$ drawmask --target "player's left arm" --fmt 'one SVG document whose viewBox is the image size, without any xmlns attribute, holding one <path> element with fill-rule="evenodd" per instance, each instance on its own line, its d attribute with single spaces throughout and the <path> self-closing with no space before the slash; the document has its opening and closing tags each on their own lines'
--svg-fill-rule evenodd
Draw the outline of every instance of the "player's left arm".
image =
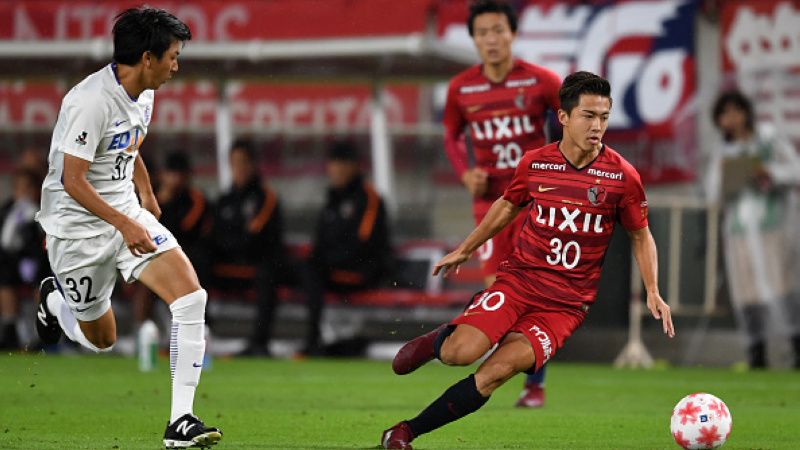
<svg viewBox="0 0 800 450">
<path fill-rule="evenodd" d="M 654 318 L 662 320 L 663 330 L 670 338 L 675 335 L 670 308 L 663 300 L 659 292 L 658 283 L 658 269 L 656 245 L 648 226 L 648 206 L 645 193 L 639 175 L 633 167 L 623 160 L 622 168 L 625 175 L 625 190 L 618 205 L 617 213 L 619 222 L 624 226 L 628 233 L 631 241 L 633 253 L 638 265 L 647 293 L 647 306 Z"/>
<path fill-rule="evenodd" d="M 657 247 L 648 226 L 628 232 L 631 241 L 633 252 L 637 262 L 647 294 L 647 306 L 654 318 L 662 320 L 663 330 L 670 337 L 674 337 L 675 333 L 671 315 L 670 307 L 663 300 L 660 294 L 658 286 L 658 280 Z"/>
<path fill-rule="evenodd" d="M 140 153 L 135 159 L 133 177 L 134 183 L 138 191 L 142 207 L 151 213 L 158 219 L 160 218 L 161 212 L 159 205 L 151 185 L 149 174 Z"/>
</svg>

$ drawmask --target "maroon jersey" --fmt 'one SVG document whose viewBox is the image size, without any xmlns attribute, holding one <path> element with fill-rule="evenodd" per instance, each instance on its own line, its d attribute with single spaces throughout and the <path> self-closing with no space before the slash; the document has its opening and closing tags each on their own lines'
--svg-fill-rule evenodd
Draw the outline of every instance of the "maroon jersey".
<svg viewBox="0 0 800 450">
<path fill-rule="evenodd" d="M 484 199 L 492 202 L 502 195 L 512 178 L 518 163 L 526 151 L 542 146 L 545 142 L 544 125 L 547 108 L 556 111 L 559 106 L 558 92 L 561 82 L 557 74 L 547 69 L 515 59 L 512 69 L 504 81 L 497 83 L 492 82 L 484 76 L 481 65 L 474 66 L 460 73 L 451 80 L 444 112 L 445 148 L 449 159 L 460 178 L 468 167 L 467 155 L 462 137 L 465 127 L 469 130 L 476 166 L 489 172 L 489 187 Z"/>
<path fill-rule="evenodd" d="M 640 177 L 634 168 L 614 150 L 604 145 L 595 160 L 581 170 L 573 167 L 562 154 L 556 143 L 525 153 L 503 198 L 519 207 L 530 205 L 526 222 L 512 255 L 498 268 L 498 282 L 501 278 L 514 282 L 525 298 L 538 303 L 545 301 L 577 306 L 594 302 L 604 257 L 617 220 L 630 232 L 647 226 L 647 203 Z"/>
</svg>

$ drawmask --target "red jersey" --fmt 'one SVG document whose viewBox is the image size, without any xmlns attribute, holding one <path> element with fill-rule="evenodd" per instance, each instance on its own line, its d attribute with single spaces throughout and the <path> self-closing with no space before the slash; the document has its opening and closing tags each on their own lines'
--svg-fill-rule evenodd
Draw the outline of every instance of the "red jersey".
<svg viewBox="0 0 800 450">
<path fill-rule="evenodd" d="M 544 125 L 547 108 L 557 112 L 559 105 L 558 93 L 561 83 L 558 75 L 547 69 L 516 59 L 504 82 L 494 83 L 484 76 L 481 65 L 474 66 L 460 73 L 450 81 L 443 121 L 445 129 L 445 151 L 460 179 L 468 167 L 467 153 L 462 137 L 465 127 L 469 130 L 476 166 L 489 172 L 489 187 L 484 199 L 492 202 L 501 196 L 514 174 L 514 170 L 525 152 L 545 144 Z"/>
<path fill-rule="evenodd" d="M 560 151 L 557 142 L 525 153 L 503 198 L 520 207 L 529 205 L 526 222 L 511 257 L 498 268 L 498 283 L 503 279 L 514 284 L 524 298 L 538 302 L 545 301 L 577 306 L 594 303 L 604 257 L 617 220 L 630 232 L 647 226 L 647 202 L 639 175 L 633 167 L 614 150 L 604 145 L 595 160 L 580 170 L 571 165 Z"/>
</svg>

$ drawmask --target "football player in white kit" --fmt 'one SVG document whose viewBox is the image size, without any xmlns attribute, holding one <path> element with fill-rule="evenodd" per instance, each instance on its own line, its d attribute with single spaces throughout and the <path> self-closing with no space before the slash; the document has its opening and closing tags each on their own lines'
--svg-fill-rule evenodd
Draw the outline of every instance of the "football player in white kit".
<svg viewBox="0 0 800 450">
<path fill-rule="evenodd" d="M 178 57 L 185 41 L 191 39 L 191 32 L 185 24 L 168 12 L 158 9 L 144 7 L 128 9 L 119 15 L 113 28 L 114 51 L 113 62 L 87 77 L 68 92 L 63 100 L 53 135 L 49 157 L 49 171 L 42 188 L 41 210 L 37 217 L 47 235 L 46 241 L 51 268 L 55 276 L 42 281 L 36 323 L 42 343 L 56 343 L 62 332 L 70 339 L 95 352 L 110 351 L 116 340 L 116 323 L 110 300 L 118 269 L 127 283 L 139 280 L 168 304 L 172 314 L 170 353 L 172 380 L 171 416 L 164 435 L 164 445 L 168 448 L 207 447 L 220 441 L 222 434 L 217 428 L 207 426 L 193 414 L 193 400 L 201 371 L 205 348 L 204 323 L 207 294 L 201 287 L 194 269 L 171 233 L 158 222 L 160 210 L 139 151 L 153 112 L 154 92 L 178 71 Z M 138 188 L 141 204 L 137 198 L 134 187 Z"/>
</svg>

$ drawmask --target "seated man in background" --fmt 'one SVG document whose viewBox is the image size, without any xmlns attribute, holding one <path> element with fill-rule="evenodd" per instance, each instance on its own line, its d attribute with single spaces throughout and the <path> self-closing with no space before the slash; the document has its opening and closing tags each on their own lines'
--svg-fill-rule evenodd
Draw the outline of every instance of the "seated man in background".
<svg viewBox="0 0 800 450">
<path fill-rule="evenodd" d="M 326 170 L 329 185 L 326 202 L 318 218 L 309 259 L 308 280 L 305 284 L 308 291 L 308 330 L 303 351 L 306 355 L 317 355 L 323 353 L 320 340 L 320 325 L 325 290 L 344 294 L 375 286 L 388 272 L 392 257 L 388 220 L 383 201 L 370 184 L 363 179 L 358 152 L 353 143 L 339 142 L 332 145 L 328 152 Z"/>
<path fill-rule="evenodd" d="M 231 189 L 220 196 L 213 215 L 211 234 L 211 251 L 213 284 L 219 289 L 239 289 L 252 285 L 256 290 L 258 306 L 257 316 L 246 348 L 242 354 L 248 356 L 270 356 L 269 343 L 277 298 L 276 286 L 279 272 L 284 262 L 283 223 L 277 195 L 260 177 L 254 149 L 248 141 L 238 141 L 233 144 L 229 155 L 232 183 Z"/>
<path fill-rule="evenodd" d="M 18 306 L 17 290 L 21 287 L 28 286 L 35 288 L 38 281 L 49 268 L 43 244 L 45 235 L 33 219 L 38 207 L 41 179 L 37 173 L 30 169 L 22 168 L 15 172 L 13 178 L 13 196 L 0 209 L 0 350 L 13 350 L 21 347 L 18 318 Z"/>
<path fill-rule="evenodd" d="M 190 160 L 186 152 L 174 151 L 167 155 L 163 165 L 163 169 L 158 171 L 156 178 L 156 194 L 162 213 L 159 221 L 173 233 L 195 268 L 201 283 L 207 283 L 209 258 L 201 242 L 204 234 L 208 232 L 210 222 L 209 211 L 204 193 L 192 187 L 192 169 Z M 155 298 L 149 291 L 139 284 L 133 296 L 135 321 L 138 325 L 150 317 Z"/>
</svg>

